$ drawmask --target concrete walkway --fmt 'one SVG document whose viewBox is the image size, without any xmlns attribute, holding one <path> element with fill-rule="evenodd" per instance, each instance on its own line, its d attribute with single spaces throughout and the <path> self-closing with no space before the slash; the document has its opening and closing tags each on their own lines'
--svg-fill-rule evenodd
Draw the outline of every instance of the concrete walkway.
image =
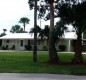
<svg viewBox="0 0 86 80">
<path fill-rule="evenodd" d="M 27 73 L 29 74 L 21 73 L 0 73 L 0 80 L 86 80 L 86 76 L 79 76 L 69 75 L 65 75 L 51 74 L 33 74 Z"/>
</svg>

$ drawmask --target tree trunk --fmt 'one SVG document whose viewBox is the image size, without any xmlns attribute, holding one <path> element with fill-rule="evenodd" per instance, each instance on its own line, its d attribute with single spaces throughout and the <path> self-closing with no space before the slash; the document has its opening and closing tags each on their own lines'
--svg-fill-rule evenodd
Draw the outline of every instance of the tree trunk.
<svg viewBox="0 0 86 80">
<path fill-rule="evenodd" d="M 33 56 L 33 61 L 36 62 L 37 62 L 37 27 L 36 29 L 37 25 L 37 0 L 35 0 L 35 1 L 34 14 L 34 30 L 35 28 L 34 33 L 34 43 Z"/>
<path fill-rule="evenodd" d="M 23 23 L 24 29 L 24 33 L 25 31 L 25 23 Z"/>
<path fill-rule="evenodd" d="M 50 2 L 50 26 L 49 39 L 49 62 L 52 63 L 57 63 L 59 60 L 55 46 L 55 34 L 54 36 L 55 32 L 54 29 L 55 31 L 54 24 L 54 8 L 53 4 L 54 0 L 50 0 L 49 4 Z"/>
<path fill-rule="evenodd" d="M 83 62 L 82 51 L 82 38 L 81 34 L 82 36 L 81 30 L 81 28 L 77 34 L 77 40 L 75 46 L 75 53 L 74 57 L 73 62 L 74 63 L 78 64 Z"/>
</svg>

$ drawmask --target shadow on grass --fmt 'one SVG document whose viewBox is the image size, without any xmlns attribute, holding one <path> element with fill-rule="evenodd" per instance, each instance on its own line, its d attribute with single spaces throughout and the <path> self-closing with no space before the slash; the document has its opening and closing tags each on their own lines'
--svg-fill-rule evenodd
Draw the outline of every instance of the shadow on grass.
<svg viewBox="0 0 86 80">
<path fill-rule="evenodd" d="M 59 74 L 63 74 L 72 75 L 82 76 L 86 76 L 86 61 L 83 61 L 85 62 L 78 64 L 77 62 L 76 64 L 71 62 L 67 62 L 63 61 L 65 62 L 62 61 L 58 63 L 52 63 L 46 62 L 42 62 L 42 64 L 46 64 L 54 67 L 54 69 L 56 65 L 58 69 L 55 69 L 58 71 L 55 73 Z"/>
</svg>

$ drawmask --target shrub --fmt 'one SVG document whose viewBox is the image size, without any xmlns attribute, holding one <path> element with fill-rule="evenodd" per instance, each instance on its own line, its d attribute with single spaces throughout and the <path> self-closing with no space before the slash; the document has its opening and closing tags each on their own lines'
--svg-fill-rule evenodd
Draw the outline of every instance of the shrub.
<svg viewBox="0 0 86 80">
<path fill-rule="evenodd" d="M 60 52 L 61 51 L 65 51 L 66 50 L 66 46 L 64 45 L 59 45 Z"/>
<path fill-rule="evenodd" d="M 27 50 L 31 50 L 31 45 L 25 45 L 25 49 Z"/>
</svg>

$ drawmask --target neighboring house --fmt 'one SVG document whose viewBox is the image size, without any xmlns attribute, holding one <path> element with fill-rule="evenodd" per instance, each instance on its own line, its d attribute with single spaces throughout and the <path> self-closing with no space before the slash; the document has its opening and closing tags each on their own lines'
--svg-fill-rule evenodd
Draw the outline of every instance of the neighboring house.
<svg viewBox="0 0 86 80">
<path fill-rule="evenodd" d="M 33 36 L 31 34 L 27 33 L 10 33 L 2 37 L 0 37 L 0 48 L 3 49 L 8 49 L 11 50 L 9 49 L 20 50 L 31 50 L 31 47 L 33 50 Z M 39 37 L 38 39 L 38 45 L 40 45 L 40 41 L 41 41 Z M 42 48 L 38 46 L 38 49 L 40 49 Z"/>
<path fill-rule="evenodd" d="M 59 43 L 59 48 L 61 44 L 62 45 L 65 47 L 65 51 L 72 52 L 74 51 L 74 46 L 76 45 L 74 45 L 76 42 L 77 36 L 75 32 L 68 32 L 64 33 L 64 34 L 60 40 Z M 64 50 L 63 49 L 63 51 L 64 51 Z"/>
<path fill-rule="evenodd" d="M 59 45 L 60 48 L 60 45 L 63 45 L 63 48 L 65 45 L 65 49 L 62 51 L 73 52 L 74 52 L 74 50 L 76 46 L 77 36 L 75 32 L 66 32 L 63 36 L 63 38 L 61 38 L 58 45 Z M 86 52 L 86 39 L 83 39 L 83 33 L 82 36 L 82 51 L 85 52 Z"/>
<path fill-rule="evenodd" d="M 33 50 L 33 42 L 34 36 L 32 34 L 26 33 L 10 33 L 2 37 L 0 37 L 0 48 L 2 49 L 6 49 L 11 50 L 9 49 L 20 50 Z M 74 51 L 74 47 L 76 42 L 77 37 L 75 33 L 76 32 L 66 32 L 60 40 L 58 44 L 56 44 L 56 46 L 57 50 L 64 51 L 69 51 L 67 52 L 71 51 Z M 47 46 L 48 48 L 48 43 L 47 42 L 42 40 L 39 38 L 37 38 L 38 42 L 37 40 L 37 50 L 44 50 L 48 49 Z M 86 40 L 83 40 L 83 44 L 86 43 Z"/>
</svg>

